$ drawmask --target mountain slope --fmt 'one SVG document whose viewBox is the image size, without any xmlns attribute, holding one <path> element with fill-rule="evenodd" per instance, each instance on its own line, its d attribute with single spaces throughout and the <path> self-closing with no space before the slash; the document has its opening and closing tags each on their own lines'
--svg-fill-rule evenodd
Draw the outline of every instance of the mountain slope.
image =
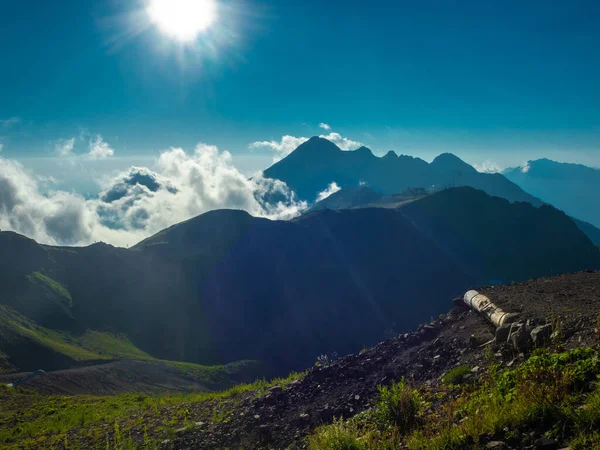
<svg viewBox="0 0 600 450">
<path fill-rule="evenodd" d="M 408 189 L 402 193 L 389 196 L 384 196 L 366 187 L 361 187 L 356 189 L 349 188 L 341 190 L 321 201 L 315 203 L 309 211 L 321 209 L 330 209 L 335 210 L 351 208 L 381 207 L 388 208 L 395 208 L 400 207 L 421 197 L 429 195 L 428 190 L 418 189 Z M 590 240 L 595 245 L 600 248 L 600 230 L 589 223 L 569 217 L 575 224 Z"/>
<path fill-rule="evenodd" d="M 363 206 L 369 204 L 376 202 L 381 199 L 383 195 L 366 186 L 362 186 L 357 188 L 346 188 L 332 194 L 326 198 L 314 204 L 311 210 L 328 209 L 337 210 Z"/>
<path fill-rule="evenodd" d="M 579 229 L 584 232 L 589 239 L 598 247 L 600 248 L 600 229 L 589 223 L 573 218 L 572 219 Z"/>
<path fill-rule="evenodd" d="M 440 186 L 468 186 L 483 190 L 491 195 L 505 198 L 511 201 L 526 201 L 536 206 L 541 204 L 540 200 L 530 195 L 501 175 L 480 173 L 456 156 L 447 153 L 439 156 L 430 164 L 420 159 L 390 152 L 383 157 L 376 157 L 366 146 L 354 151 L 343 151 L 326 139 L 314 137 L 301 145 L 289 155 L 269 168 L 264 173 L 266 177 L 282 180 L 302 198 L 308 201 L 314 201 L 320 191 L 324 191 L 331 182 L 336 182 L 341 188 L 356 188 L 363 182 L 376 191 L 386 195 L 394 194 L 409 188 L 430 188 L 435 185 Z"/>
<path fill-rule="evenodd" d="M 560 163 L 546 159 L 540 159 L 533 161 L 529 161 L 522 167 L 507 169 L 503 174 L 507 178 L 535 196 L 579 219 L 588 222 L 596 227 L 600 227 L 600 210 L 598 198 L 598 192 L 600 192 L 600 170 L 577 164 Z"/>
<path fill-rule="evenodd" d="M 597 267 L 599 251 L 567 215 L 553 207 L 545 205 L 536 207 L 524 202 L 511 203 L 501 198 L 488 196 L 482 191 L 464 187 L 443 191 L 406 204 L 399 208 L 420 230 L 460 261 L 469 273 L 484 273 L 486 279 L 479 283 L 494 280 L 501 282 L 518 281 L 524 279 L 580 270 L 581 266 Z M 568 244 L 561 240 L 568 235 Z"/>
<path fill-rule="evenodd" d="M 457 188 L 414 199 L 398 208 L 374 208 L 314 211 L 291 221 L 273 221 L 253 217 L 242 211 L 224 210 L 210 212 L 164 230 L 128 250 L 100 244 L 82 248 L 46 247 L 12 233 L 0 233 L 0 275 L 3 285 L 0 302 L 23 315 L 34 315 L 39 325 L 79 340 L 88 330 L 126 336 L 134 347 L 155 358 L 213 365 L 244 359 L 261 360 L 273 371 L 281 373 L 310 365 L 320 353 L 349 353 L 443 313 L 443 303 L 469 286 L 497 281 L 518 281 L 537 276 L 600 267 L 599 251 L 565 215 L 551 207 L 509 202 L 470 188 Z M 33 279 L 40 289 L 38 297 L 26 297 Z M 33 308 L 35 298 L 39 299 L 40 309 Z M 61 308 L 45 308 L 46 302 Z"/>
</svg>

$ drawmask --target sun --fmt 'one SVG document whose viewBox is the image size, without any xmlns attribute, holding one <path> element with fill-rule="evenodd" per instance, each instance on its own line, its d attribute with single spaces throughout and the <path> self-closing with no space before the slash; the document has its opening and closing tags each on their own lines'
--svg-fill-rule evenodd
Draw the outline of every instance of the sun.
<svg viewBox="0 0 600 450">
<path fill-rule="evenodd" d="M 217 7 L 216 0 L 149 0 L 146 9 L 147 13 L 151 20 L 161 31 L 169 36 L 182 42 L 194 41 L 200 33 L 205 32 L 215 21 L 217 17 Z"/>
</svg>

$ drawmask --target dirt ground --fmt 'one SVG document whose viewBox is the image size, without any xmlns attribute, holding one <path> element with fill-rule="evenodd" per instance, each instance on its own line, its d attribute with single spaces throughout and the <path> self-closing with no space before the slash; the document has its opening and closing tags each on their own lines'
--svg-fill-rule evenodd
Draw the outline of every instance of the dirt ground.
<svg viewBox="0 0 600 450">
<path fill-rule="evenodd" d="M 182 392 L 194 390 L 210 390 L 205 386 L 185 376 L 175 369 L 159 362 L 146 362 L 127 360 L 122 360 L 72 369 L 51 372 L 46 375 L 40 375 L 28 381 L 26 387 L 44 394 L 71 395 L 87 394 L 92 395 L 113 395 L 132 392 L 147 393 L 170 392 Z M 10 383 L 26 375 L 26 373 L 19 374 L 0 375 L 0 383 Z"/>
</svg>

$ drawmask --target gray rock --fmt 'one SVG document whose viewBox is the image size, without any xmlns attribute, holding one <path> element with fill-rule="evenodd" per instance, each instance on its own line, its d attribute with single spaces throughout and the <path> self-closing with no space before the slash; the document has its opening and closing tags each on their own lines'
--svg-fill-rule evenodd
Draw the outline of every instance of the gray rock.
<svg viewBox="0 0 600 450">
<path fill-rule="evenodd" d="M 516 331 L 512 331 L 509 338 L 509 341 L 515 350 L 520 351 L 526 351 L 530 346 L 530 335 L 527 330 L 527 326 L 520 326 Z"/>
<path fill-rule="evenodd" d="M 270 393 L 277 394 L 281 393 L 283 390 L 281 386 L 274 386 L 269 389 Z"/>
<path fill-rule="evenodd" d="M 486 449 L 503 450 L 508 449 L 508 447 L 506 443 L 502 441 L 491 441 L 486 445 Z"/>
<path fill-rule="evenodd" d="M 299 416 L 299 421 L 302 423 L 306 423 L 310 422 L 310 415 L 306 413 L 301 413 Z"/>
<path fill-rule="evenodd" d="M 500 325 L 496 330 L 495 337 L 497 343 L 501 344 L 502 343 L 506 343 L 508 339 L 511 328 L 511 324 Z"/>
<path fill-rule="evenodd" d="M 534 445 L 536 449 L 551 450 L 555 450 L 558 446 L 557 441 L 544 437 L 540 437 L 534 441 Z"/>
<path fill-rule="evenodd" d="M 532 330 L 530 335 L 533 343 L 534 347 L 538 348 L 543 346 L 549 342 L 552 332 L 552 324 L 547 324 L 545 325 L 536 327 Z"/>
</svg>

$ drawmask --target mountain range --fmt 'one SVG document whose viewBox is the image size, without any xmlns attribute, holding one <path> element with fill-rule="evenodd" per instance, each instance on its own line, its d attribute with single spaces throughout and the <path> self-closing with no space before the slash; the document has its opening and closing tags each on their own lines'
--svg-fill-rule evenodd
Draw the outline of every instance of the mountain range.
<svg viewBox="0 0 600 450">
<path fill-rule="evenodd" d="M 503 172 L 504 176 L 528 192 L 562 210 L 576 218 L 590 223 L 596 227 L 600 227 L 600 201 L 597 196 L 600 191 L 600 170 L 578 164 L 561 163 L 545 159 L 533 160 L 520 167 L 508 169 Z"/>
<path fill-rule="evenodd" d="M 75 362 L 55 357 L 66 344 L 84 341 L 91 332 L 127 337 L 121 341 L 154 358 L 214 365 L 240 360 L 261 360 L 272 372 L 283 373 L 309 366 L 320 353 L 350 353 L 437 316 L 452 298 L 473 285 L 524 280 L 534 277 L 600 267 L 600 252 L 563 212 L 545 204 L 537 208 L 527 203 L 512 202 L 464 186 L 413 198 L 395 207 L 313 211 L 290 221 L 274 221 L 253 217 L 243 211 L 217 210 L 173 226 L 127 249 L 98 244 L 82 248 L 45 246 L 12 232 L 0 232 L 0 300 L 12 324 L 12 334 L 0 333 L 0 356 L 19 369 L 45 362 L 64 366 Z M 64 333 L 61 345 L 48 347 L 49 331 Z M 25 328 L 38 330 L 36 339 L 21 330 Z"/>
<path fill-rule="evenodd" d="M 522 168 L 508 170 L 501 174 L 480 173 L 476 169 L 453 154 L 445 153 L 438 156 L 430 164 L 421 159 L 389 152 L 384 157 L 377 157 L 366 146 L 354 151 L 344 151 L 325 138 L 313 137 L 298 147 L 295 151 L 265 171 L 265 176 L 285 181 L 302 199 L 311 202 L 333 182 L 342 188 L 343 193 L 339 193 L 328 202 L 339 201 L 345 196 L 344 208 L 368 204 L 375 196 L 400 198 L 411 190 L 426 189 L 428 193 L 454 186 L 467 186 L 482 190 L 490 195 L 506 199 L 512 202 L 520 201 L 539 206 L 545 203 L 550 204 L 570 214 L 577 226 L 600 248 L 600 209 L 594 193 L 600 192 L 600 171 L 585 166 L 559 163 L 548 160 L 541 160 L 530 162 Z M 326 203 L 321 202 L 317 207 L 313 205 L 312 209 L 325 207 Z M 360 190 L 361 186 L 370 188 L 370 190 Z M 383 203 L 389 203 L 391 199 L 387 198 Z"/>
<path fill-rule="evenodd" d="M 354 151 L 343 151 L 329 140 L 315 136 L 301 145 L 292 153 L 266 170 L 263 174 L 267 177 L 282 180 L 303 199 L 311 202 L 334 181 L 340 188 L 355 188 L 361 185 L 366 185 L 385 195 L 398 193 L 408 188 L 433 188 L 440 189 L 451 186 L 468 186 L 485 191 L 490 195 L 504 198 L 510 201 L 525 201 L 537 206 L 543 203 L 500 174 L 481 173 L 451 153 L 442 154 L 429 163 L 421 159 L 389 152 L 384 157 L 377 157 L 366 146 Z"/>
</svg>

